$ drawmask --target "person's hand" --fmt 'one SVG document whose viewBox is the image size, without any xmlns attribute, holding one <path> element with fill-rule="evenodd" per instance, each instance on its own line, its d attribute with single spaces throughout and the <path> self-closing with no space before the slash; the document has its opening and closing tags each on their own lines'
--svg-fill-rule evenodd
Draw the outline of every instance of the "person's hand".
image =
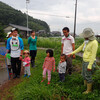
<svg viewBox="0 0 100 100">
<path fill-rule="evenodd" d="M 4 57 L 5 59 L 7 54 L 7 52 Z"/>
<path fill-rule="evenodd" d="M 44 67 L 41 68 L 44 70 Z"/>
<path fill-rule="evenodd" d="M 54 67 L 53 72 L 55 72 L 55 68 Z"/>
<path fill-rule="evenodd" d="M 73 56 L 73 59 L 75 59 L 75 53 Z"/>
<path fill-rule="evenodd" d="M 88 71 L 91 71 L 92 69 L 87 68 Z"/>
<path fill-rule="evenodd" d="M 72 55 L 73 54 L 69 54 L 68 57 L 71 57 Z"/>
<path fill-rule="evenodd" d="M 58 62 L 61 63 L 62 63 L 62 61 Z"/>
<path fill-rule="evenodd" d="M 21 57 L 20 55 L 19 60 L 22 60 L 22 56 Z"/>
</svg>

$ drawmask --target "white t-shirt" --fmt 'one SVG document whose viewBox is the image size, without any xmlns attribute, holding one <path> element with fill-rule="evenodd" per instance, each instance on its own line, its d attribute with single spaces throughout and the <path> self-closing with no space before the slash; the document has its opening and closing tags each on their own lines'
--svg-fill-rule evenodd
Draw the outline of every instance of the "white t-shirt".
<svg viewBox="0 0 100 100">
<path fill-rule="evenodd" d="M 64 44 L 63 49 L 63 54 L 67 55 L 71 53 L 72 52 L 73 52 L 72 42 L 73 43 L 75 43 L 74 39 L 70 34 L 68 37 L 64 37 L 66 36 L 62 37 L 61 43 Z"/>
<path fill-rule="evenodd" d="M 19 41 L 18 37 L 13 37 L 13 35 L 11 41 L 10 39 L 11 52 L 11 57 L 16 58 L 16 57 L 20 57 L 21 50 L 19 46 Z"/>
</svg>

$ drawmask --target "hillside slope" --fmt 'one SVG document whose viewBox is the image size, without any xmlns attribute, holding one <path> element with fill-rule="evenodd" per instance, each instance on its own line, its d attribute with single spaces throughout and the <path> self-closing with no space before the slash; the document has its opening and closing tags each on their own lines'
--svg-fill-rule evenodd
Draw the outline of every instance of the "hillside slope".
<svg viewBox="0 0 100 100">
<path fill-rule="evenodd" d="M 26 26 L 26 14 L 21 12 L 20 10 L 17 10 L 6 4 L 0 1 L 0 23 L 4 26 L 6 26 L 10 23 L 18 25 Z M 48 33 L 50 31 L 49 27 L 47 23 L 38 19 L 32 18 L 34 17 L 29 16 L 29 28 L 30 28 L 36 31 L 41 30 L 46 30 Z"/>
</svg>

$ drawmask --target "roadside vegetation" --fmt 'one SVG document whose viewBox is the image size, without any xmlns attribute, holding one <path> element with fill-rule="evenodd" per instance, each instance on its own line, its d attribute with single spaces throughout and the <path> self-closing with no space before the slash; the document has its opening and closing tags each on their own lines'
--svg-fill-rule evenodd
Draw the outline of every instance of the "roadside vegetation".
<svg viewBox="0 0 100 100">
<path fill-rule="evenodd" d="M 12 96 L 13 98 L 13 100 L 100 100 L 100 71 L 97 67 L 97 69 L 94 74 L 93 79 L 94 79 L 93 92 L 87 95 L 82 94 L 82 92 L 86 90 L 86 87 L 84 87 L 83 82 L 83 80 L 81 74 L 81 70 L 82 58 L 81 58 L 77 56 L 76 55 L 76 59 L 73 60 L 73 73 L 71 76 L 67 75 L 66 74 L 66 79 L 64 83 L 59 83 L 59 77 L 57 72 L 55 70 L 54 74 L 52 71 L 52 77 L 51 84 L 49 85 L 47 85 L 47 80 L 41 84 L 42 76 L 42 67 L 44 60 L 44 59 L 46 55 L 45 50 L 38 50 L 36 59 L 36 63 L 37 67 L 33 68 L 31 68 L 31 72 L 32 74 L 30 78 L 28 79 L 23 77 L 23 76 L 21 77 L 23 81 L 21 83 L 14 87 L 10 88 L 9 92 L 13 95 L 11 95 L 9 94 L 6 98 L 6 100 Z M 56 68 L 58 65 L 60 54 L 61 42 L 60 44 L 61 39 L 59 38 L 38 38 L 38 42 L 37 43 L 38 47 L 50 48 L 54 49 L 54 55 L 56 62 Z M 81 44 L 83 41 L 83 40 L 76 39 L 77 46 Z M 26 49 L 28 49 L 27 42 L 27 40 L 24 40 L 25 48 Z M 77 41 L 79 40 L 79 42 Z"/>
</svg>

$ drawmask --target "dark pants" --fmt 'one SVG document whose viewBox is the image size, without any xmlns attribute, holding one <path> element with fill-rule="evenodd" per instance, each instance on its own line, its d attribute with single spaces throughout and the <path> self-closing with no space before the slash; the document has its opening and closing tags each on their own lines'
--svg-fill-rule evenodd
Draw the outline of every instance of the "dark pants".
<svg viewBox="0 0 100 100">
<path fill-rule="evenodd" d="M 35 63 L 35 59 L 37 52 L 37 50 L 30 50 L 31 62 L 32 67 L 34 67 Z"/>
<path fill-rule="evenodd" d="M 13 72 L 13 74 L 17 75 L 15 76 L 20 75 L 21 67 L 21 59 L 20 61 L 18 56 L 18 58 L 12 58 L 11 56 L 11 64 Z"/>
<path fill-rule="evenodd" d="M 60 82 L 61 80 L 63 82 L 65 79 L 65 73 L 59 73 Z"/>
<path fill-rule="evenodd" d="M 68 70 L 68 74 L 71 75 L 72 73 L 72 66 L 73 68 L 72 63 L 72 57 L 67 57 L 66 55 L 66 60 L 67 64 L 66 69 L 66 73 Z"/>
</svg>

